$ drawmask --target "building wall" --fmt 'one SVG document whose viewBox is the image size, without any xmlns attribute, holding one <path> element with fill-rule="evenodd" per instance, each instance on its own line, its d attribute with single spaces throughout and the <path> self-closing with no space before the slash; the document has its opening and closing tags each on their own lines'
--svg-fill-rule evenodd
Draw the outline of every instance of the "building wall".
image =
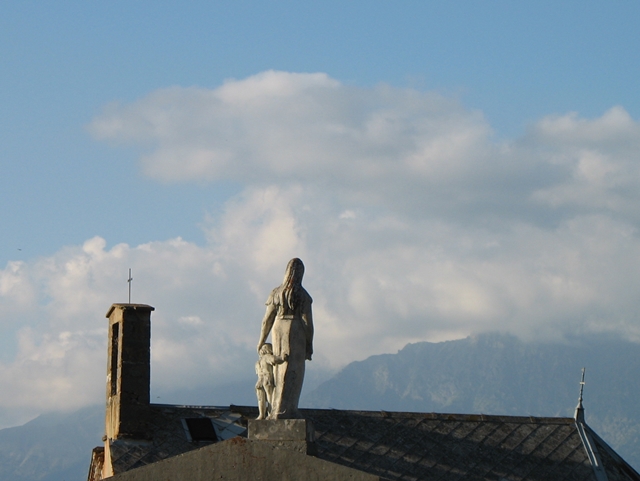
<svg viewBox="0 0 640 481">
<path fill-rule="evenodd" d="M 272 480 L 283 481 L 327 481 L 383 481 L 379 477 L 290 450 L 276 447 L 269 443 L 237 437 L 153 464 L 114 476 L 109 481 L 156 481 L 161 479 L 165 481 L 219 481 L 268 481 Z"/>
</svg>

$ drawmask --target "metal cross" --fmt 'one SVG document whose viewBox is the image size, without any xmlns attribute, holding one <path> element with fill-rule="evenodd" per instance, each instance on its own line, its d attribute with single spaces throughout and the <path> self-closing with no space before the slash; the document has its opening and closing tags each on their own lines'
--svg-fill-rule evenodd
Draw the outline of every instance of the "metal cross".
<svg viewBox="0 0 640 481">
<path fill-rule="evenodd" d="M 129 298 L 129 304 L 131 304 L 131 284 L 133 279 L 131 273 L 131 268 L 129 268 L 129 274 L 127 282 L 128 282 Z"/>
</svg>

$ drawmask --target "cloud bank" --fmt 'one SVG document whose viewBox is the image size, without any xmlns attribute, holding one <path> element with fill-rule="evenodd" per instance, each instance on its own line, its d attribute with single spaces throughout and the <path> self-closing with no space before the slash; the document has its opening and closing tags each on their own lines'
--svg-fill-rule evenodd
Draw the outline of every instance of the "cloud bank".
<svg viewBox="0 0 640 481">
<path fill-rule="evenodd" d="M 372 354 L 394 351 L 409 342 L 457 338 L 487 330 L 508 331 L 527 339 L 570 339 L 586 333 L 606 332 L 640 341 L 639 301 L 640 125 L 621 107 L 615 106 L 596 119 L 585 119 L 574 113 L 548 116 L 533 124 L 521 138 L 498 143 L 483 116 L 440 94 L 383 86 L 364 88 L 345 85 L 323 74 L 265 72 L 243 80 L 230 80 L 216 89 L 178 88 L 161 89 L 131 104 L 110 104 L 88 127 L 95 138 L 140 149 L 143 173 L 162 182 L 240 183 L 245 189 L 227 201 L 223 215 L 203 221 L 208 241 L 203 247 L 180 239 L 158 240 L 139 246 L 117 245 L 109 249 L 102 238 L 89 239 L 83 246 L 67 247 L 52 257 L 8 265 L 0 273 L 0 327 L 19 346 L 0 363 L 0 383 L 21 395 L 0 394 L 0 407 L 56 405 L 60 407 L 102 400 L 104 385 L 106 320 L 101 317 L 112 302 L 122 302 L 126 289 L 122 282 L 128 266 L 134 269 L 134 301 L 153 304 L 153 387 L 159 391 L 175 388 L 223 384 L 251 374 L 264 299 L 280 281 L 288 258 L 300 256 L 308 267 L 305 285 L 313 297 L 317 338 L 313 365 L 331 370 Z"/>
</svg>

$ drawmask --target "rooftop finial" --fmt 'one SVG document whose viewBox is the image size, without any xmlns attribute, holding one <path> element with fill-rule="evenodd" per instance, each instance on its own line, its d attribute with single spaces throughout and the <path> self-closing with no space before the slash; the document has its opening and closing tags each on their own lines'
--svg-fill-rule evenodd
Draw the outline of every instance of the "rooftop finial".
<svg viewBox="0 0 640 481">
<path fill-rule="evenodd" d="M 576 421 L 584 423 L 584 409 L 582 404 L 583 398 L 583 392 L 585 383 L 584 378 L 585 380 L 585 369 L 583 366 L 582 371 L 582 375 L 580 385 L 580 391 L 578 404 L 576 408 L 574 417 Z"/>
</svg>

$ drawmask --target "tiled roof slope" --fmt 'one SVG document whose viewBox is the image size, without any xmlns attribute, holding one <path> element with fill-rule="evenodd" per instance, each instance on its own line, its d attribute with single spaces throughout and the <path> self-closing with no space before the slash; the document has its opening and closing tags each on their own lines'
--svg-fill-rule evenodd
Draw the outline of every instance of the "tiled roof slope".
<svg viewBox="0 0 640 481">
<path fill-rule="evenodd" d="M 573 418 L 547 418 L 419 413 L 373 412 L 331 410 L 302 410 L 304 416 L 314 423 L 319 458 L 364 471 L 391 480 L 438 480 L 442 481 L 465 480 L 499 480 L 519 481 L 548 480 L 603 481 L 597 478 L 579 434 Z M 586 426 L 600 453 L 608 481 L 627 480 L 640 481 L 640 476 L 607 445 Z M 253 409 L 233 408 L 249 418 L 258 412 Z"/>
<path fill-rule="evenodd" d="M 596 480 L 572 419 L 549 419 L 396 413 L 351 413 L 347 415 L 312 417 L 316 426 L 320 457 L 370 471 L 392 480 L 485 480 L 489 479 L 504 480 Z"/>
<path fill-rule="evenodd" d="M 220 440 L 228 439 L 238 435 L 246 435 L 245 429 L 235 422 L 241 422 L 241 417 L 230 412 L 228 408 L 220 408 L 196 406 L 184 406 L 152 404 L 150 408 L 149 419 L 149 441 L 119 439 L 111 442 L 110 448 L 114 473 L 116 474 L 140 467 L 202 447 L 212 443 L 212 441 L 193 442 L 188 439 L 182 420 L 186 418 L 194 418 L 207 417 L 214 420 L 215 430 Z"/>
<path fill-rule="evenodd" d="M 630 479 L 640 481 L 640 475 L 625 462 L 616 452 L 593 431 L 589 430 L 589 434 L 594 441 L 598 450 L 600 460 L 606 472 L 608 481 L 621 481 Z"/>
</svg>

